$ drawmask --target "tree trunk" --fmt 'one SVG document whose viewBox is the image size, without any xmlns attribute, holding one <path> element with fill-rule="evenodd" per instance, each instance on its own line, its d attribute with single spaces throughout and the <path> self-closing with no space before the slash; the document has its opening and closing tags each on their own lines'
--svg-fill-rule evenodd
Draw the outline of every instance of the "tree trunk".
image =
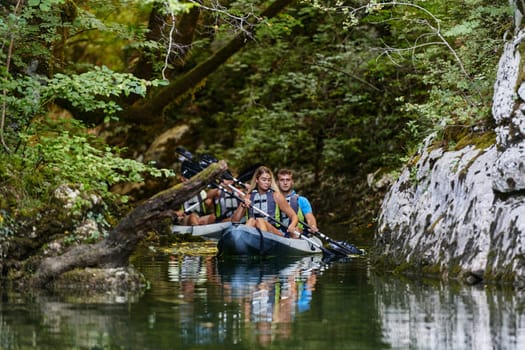
<svg viewBox="0 0 525 350">
<path fill-rule="evenodd" d="M 183 64 L 186 56 L 193 41 L 200 13 L 200 7 L 193 7 L 189 11 L 182 14 L 177 18 L 176 27 L 172 39 L 173 43 L 171 48 L 166 47 L 162 53 L 158 49 L 153 50 L 145 48 L 141 51 L 141 55 L 133 70 L 133 74 L 138 77 L 144 79 L 152 79 L 154 72 L 154 63 L 152 57 L 156 57 L 156 60 L 162 61 L 160 55 L 170 54 L 169 60 L 170 64 L 176 68 L 180 68 Z M 163 5 L 159 3 L 155 3 L 151 12 L 148 24 L 148 31 L 146 37 L 148 40 L 160 42 L 164 36 L 169 36 L 169 24 L 174 25 L 162 12 Z M 173 76 L 172 69 L 170 68 L 165 72 L 169 76 Z M 131 95 L 135 98 L 134 102 L 138 99 L 138 95 Z"/>
<path fill-rule="evenodd" d="M 93 245 L 85 245 L 75 246 L 60 256 L 46 258 L 40 264 L 30 282 L 34 287 L 45 287 L 48 282 L 63 273 L 78 268 L 94 267 L 109 268 L 127 266 L 129 257 L 135 249 L 137 245 L 149 231 L 153 230 L 160 220 L 170 218 L 174 208 L 179 208 L 182 203 L 203 189 L 216 178 L 226 171 L 227 167 L 225 161 L 213 164 L 186 182 L 159 193 L 147 200 L 132 211 L 113 229 L 107 238 Z"/>
<path fill-rule="evenodd" d="M 161 89 L 155 94 L 143 100 L 138 101 L 122 113 L 122 119 L 142 124 L 152 124 L 156 122 L 161 115 L 164 108 L 181 96 L 196 86 L 200 82 L 219 68 L 229 58 L 245 46 L 249 39 L 248 35 L 243 32 L 232 39 L 228 44 L 202 63 L 198 65 L 188 72 L 167 86 Z M 275 0 L 259 17 L 267 18 L 271 18 L 275 16 L 294 0 Z"/>
</svg>

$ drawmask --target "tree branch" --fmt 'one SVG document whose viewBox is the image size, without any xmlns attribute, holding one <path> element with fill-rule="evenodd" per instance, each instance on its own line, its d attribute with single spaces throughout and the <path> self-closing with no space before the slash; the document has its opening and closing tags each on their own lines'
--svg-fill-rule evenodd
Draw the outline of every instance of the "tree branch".
<svg viewBox="0 0 525 350">
<path fill-rule="evenodd" d="M 30 284 L 37 287 L 44 287 L 53 279 L 66 272 L 77 268 L 96 267 L 109 268 L 127 266 L 129 257 L 146 234 L 157 226 L 159 221 L 168 217 L 167 213 L 180 206 L 184 201 L 193 196 L 203 189 L 216 178 L 224 173 L 228 169 L 225 161 L 212 164 L 187 182 L 179 184 L 155 195 L 133 210 L 112 230 L 107 238 L 95 244 L 75 246 L 60 256 L 47 258 L 42 261 L 31 279 Z"/>
<path fill-rule="evenodd" d="M 215 71 L 233 55 L 245 46 L 249 39 L 249 32 L 242 31 L 225 46 L 218 51 L 208 59 L 191 70 L 150 97 L 136 103 L 122 113 L 122 118 L 131 121 L 143 124 L 150 124 L 156 122 L 161 115 L 164 108 L 170 104 L 183 94 L 189 91 L 205 78 Z M 275 0 L 267 9 L 261 13 L 260 18 L 271 18 L 275 16 L 294 0 Z"/>
</svg>

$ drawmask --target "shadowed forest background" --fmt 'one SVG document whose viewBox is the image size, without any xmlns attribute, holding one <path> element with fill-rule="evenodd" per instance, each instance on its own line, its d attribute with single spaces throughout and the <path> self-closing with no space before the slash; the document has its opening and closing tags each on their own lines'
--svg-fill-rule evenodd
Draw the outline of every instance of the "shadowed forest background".
<svg viewBox="0 0 525 350">
<path fill-rule="evenodd" d="M 384 190 L 428 134 L 436 133 L 439 144 L 454 149 L 483 136 L 493 138 L 490 108 L 495 72 L 506 32 L 512 24 L 513 10 L 507 1 L 458 0 L 446 1 L 435 0 L 398 2 L 291 0 L 257 1 L 128 1 L 10 0 L 0 2 L 0 140 L 0 241 L 29 232 L 48 235 L 63 234 L 70 241 L 94 242 L 133 205 L 178 181 L 179 165 L 175 148 L 182 145 L 196 154 L 208 153 L 225 160 L 236 174 L 259 162 L 275 170 L 284 167 L 294 169 L 298 191 L 309 197 L 321 223 L 334 221 L 348 223 L 357 230 L 373 228 L 374 216 Z M 98 227 L 86 237 L 75 232 L 73 227 L 89 216 Z M 79 192 L 66 212 L 56 193 L 64 188 Z"/>
</svg>

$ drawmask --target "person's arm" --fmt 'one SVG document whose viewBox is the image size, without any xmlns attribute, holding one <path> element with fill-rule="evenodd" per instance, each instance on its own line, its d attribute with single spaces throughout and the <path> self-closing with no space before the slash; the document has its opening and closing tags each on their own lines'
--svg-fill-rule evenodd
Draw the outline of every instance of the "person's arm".
<svg viewBox="0 0 525 350">
<path fill-rule="evenodd" d="M 309 201 L 306 197 L 300 196 L 299 196 L 298 200 L 298 204 L 301 209 L 306 220 L 306 223 L 310 226 L 311 230 L 311 231 L 316 232 L 318 231 L 317 222 L 312 209 L 311 205 Z"/>
<path fill-rule="evenodd" d="M 315 216 L 311 213 L 305 215 L 305 218 L 310 230 L 310 231 L 314 232 L 314 233 L 319 231 L 318 227 L 317 226 L 317 222 Z"/>
<path fill-rule="evenodd" d="M 240 222 L 242 218 L 246 213 L 246 211 L 250 204 L 250 199 L 249 195 L 245 195 L 244 199 L 243 197 L 244 203 L 241 201 L 232 216 L 231 219 L 232 222 Z"/>
<path fill-rule="evenodd" d="M 214 205 L 214 201 L 218 198 L 220 194 L 220 190 L 218 189 L 209 189 L 211 190 L 207 191 L 207 196 L 205 200 L 204 201 L 206 208 L 211 211 L 212 210 L 213 210 Z"/>
</svg>

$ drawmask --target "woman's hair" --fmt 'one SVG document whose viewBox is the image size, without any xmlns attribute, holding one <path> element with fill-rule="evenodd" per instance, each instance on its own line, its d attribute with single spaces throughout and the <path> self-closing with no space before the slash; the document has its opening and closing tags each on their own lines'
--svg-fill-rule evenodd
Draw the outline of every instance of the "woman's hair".
<svg viewBox="0 0 525 350">
<path fill-rule="evenodd" d="M 279 188 L 276 183 L 275 178 L 272 172 L 268 167 L 264 166 L 259 166 L 256 170 L 251 180 L 250 187 L 250 192 L 257 187 L 256 181 L 261 175 L 266 174 L 270 175 L 271 179 L 271 189 L 275 192 L 280 192 Z"/>
</svg>

